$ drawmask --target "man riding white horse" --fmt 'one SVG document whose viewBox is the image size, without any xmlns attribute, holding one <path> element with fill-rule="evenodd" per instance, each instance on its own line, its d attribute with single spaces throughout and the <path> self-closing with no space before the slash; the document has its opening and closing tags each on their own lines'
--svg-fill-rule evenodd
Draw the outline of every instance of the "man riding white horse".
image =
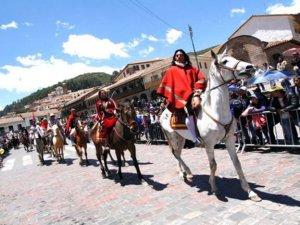
<svg viewBox="0 0 300 225">
<path fill-rule="evenodd" d="M 167 107 L 172 113 L 180 111 L 184 111 L 187 115 L 185 123 L 192 136 L 193 141 L 196 147 L 202 145 L 201 141 L 198 136 L 195 124 L 194 114 L 194 109 L 200 107 L 200 94 L 205 90 L 206 86 L 205 76 L 195 67 L 193 67 L 188 55 L 181 49 L 177 49 L 174 54 L 171 67 L 166 73 L 162 80 L 160 85 L 157 90 L 157 94 L 161 95 L 167 99 Z M 193 101 L 193 107 L 191 102 Z"/>
<path fill-rule="evenodd" d="M 47 131 L 49 131 L 53 129 L 51 128 L 55 125 L 57 125 L 58 126 L 61 133 L 64 139 L 65 144 L 66 143 L 65 139 L 65 135 L 63 131 L 63 126 L 61 122 L 58 118 L 56 118 L 54 113 L 51 113 L 50 116 L 48 123 Z M 51 144 L 52 142 L 53 137 L 52 134 L 50 138 L 52 139 L 49 140 Z"/>
</svg>

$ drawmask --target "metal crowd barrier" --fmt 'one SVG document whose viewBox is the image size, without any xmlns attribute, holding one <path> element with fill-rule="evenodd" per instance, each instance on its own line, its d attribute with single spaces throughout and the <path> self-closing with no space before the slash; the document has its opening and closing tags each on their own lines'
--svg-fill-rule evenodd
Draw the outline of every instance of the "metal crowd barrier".
<svg viewBox="0 0 300 225">
<path fill-rule="evenodd" d="M 295 148 L 299 148 L 300 122 L 300 108 L 280 115 L 269 111 L 265 111 L 261 113 L 251 114 L 245 117 L 240 117 L 238 121 L 238 129 L 236 133 L 238 143 L 237 152 L 241 149 L 241 153 L 243 153 L 246 147 L 274 147 Z M 265 119 L 265 123 L 261 128 L 257 122 L 256 124 L 257 117 L 262 115 Z"/>
<path fill-rule="evenodd" d="M 144 141 L 147 143 L 145 144 L 162 143 L 167 143 L 167 141 L 165 137 L 164 133 L 159 123 L 155 124 L 150 124 L 149 126 L 149 130 L 146 136 L 146 133 L 145 135 L 146 130 L 143 131 L 143 134 L 139 141 Z"/>
</svg>

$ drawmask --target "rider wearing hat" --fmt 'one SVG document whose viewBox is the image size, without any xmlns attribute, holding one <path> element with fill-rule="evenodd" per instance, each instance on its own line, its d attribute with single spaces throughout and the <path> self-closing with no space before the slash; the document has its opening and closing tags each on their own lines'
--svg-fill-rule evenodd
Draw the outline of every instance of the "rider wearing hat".
<svg viewBox="0 0 300 225">
<path fill-rule="evenodd" d="M 48 123 L 47 131 L 51 131 L 53 126 L 56 125 L 58 126 L 61 133 L 64 139 L 66 145 L 66 143 L 65 138 L 66 140 L 65 132 L 63 132 L 63 127 L 59 119 L 55 117 L 55 114 L 53 113 L 51 113 L 50 116 Z M 48 140 L 52 142 L 53 137 L 52 135 L 48 137 L 52 139 L 50 139 Z"/>
</svg>

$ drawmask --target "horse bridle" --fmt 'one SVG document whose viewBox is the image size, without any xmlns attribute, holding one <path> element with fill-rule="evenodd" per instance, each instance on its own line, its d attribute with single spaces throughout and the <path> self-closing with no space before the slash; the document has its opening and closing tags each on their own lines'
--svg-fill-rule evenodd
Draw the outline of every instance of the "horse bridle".
<svg viewBox="0 0 300 225">
<path fill-rule="evenodd" d="M 236 69 L 238 65 L 241 61 L 242 60 L 238 60 L 234 66 L 233 68 L 229 67 L 226 66 L 216 62 L 216 59 L 214 62 L 218 72 L 219 72 L 220 75 L 223 82 L 223 83 L 220 84 L 214 87 L 209 89 L 208 91 L 211 91 L 220 87 L 226 84 L 232 80 L 233 79 L 226 81 L 224 78 L 222 74 L 221 69 L 225 69 L 226 70 L 231 71 L 235 81 L 236 79 L 237 81 L 237 78 L 235 74 Z"/>
<path fill-rule="evenodd" d="M 123 118 L 121 120 L 119 116 L 118 120 L 121 124 L 125 126 L 129 129 L 131 130 L 134 125 L 136 125 L 136 121 L 132 120 L 132 121 L 128 123 L 126 120 L 126 123 L 123 119 Z M 121 112 L 121 117 L 123 117 L 123 114 Z"/>
</svg>

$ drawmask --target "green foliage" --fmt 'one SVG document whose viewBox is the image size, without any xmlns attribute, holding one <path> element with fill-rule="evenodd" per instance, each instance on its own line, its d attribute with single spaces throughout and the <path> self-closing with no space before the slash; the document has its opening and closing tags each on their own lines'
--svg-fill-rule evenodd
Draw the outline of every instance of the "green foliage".
<svg viewBox="0 0 300 225">
<path fill-rule="evenodd" d="M 18 113 L 26 111 L 24 107 L 25 106 L 30 104 L 36 101 L 44 98 L 47 97 L 50 92 L 54 91 L 56 87 L 64 85 L 67 89 L 72 91 L 72 92 L 80 90 L 103 85 L 107 85 L 111 84 L 111 80 L 112 76 L 109 74 L 104 73 L 100 72 L 102 73 L 89 73 L 83 74 L 71 79 L 60 82 L 52 86 L 44 88 L 33 93 L 28 96 L 25 97 L 18 101 L 6 106 L 3 111 L 0 111 L 0 116 L 2 116 L 10 112 L 18 112 Z"/>
</svg>

